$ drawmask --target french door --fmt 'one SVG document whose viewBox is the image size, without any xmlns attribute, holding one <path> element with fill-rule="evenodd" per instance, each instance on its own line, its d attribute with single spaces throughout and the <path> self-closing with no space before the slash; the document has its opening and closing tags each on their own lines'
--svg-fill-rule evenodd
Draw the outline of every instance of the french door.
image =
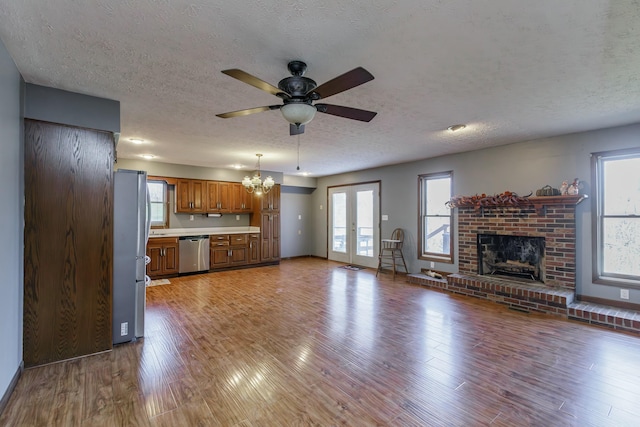
<svg viewBox="0 0 640 427">
<path fill-rule="evenodd" d="M 379 219 L 380 215 L 379 194 L 379 183 L 362 184 L 329 188 L 328 193 L 329 198 L 328 209 L 329 218 L 328 259 L 373 268 L 377 267 L 377 258 L 379 250 Z"/>
</svg>

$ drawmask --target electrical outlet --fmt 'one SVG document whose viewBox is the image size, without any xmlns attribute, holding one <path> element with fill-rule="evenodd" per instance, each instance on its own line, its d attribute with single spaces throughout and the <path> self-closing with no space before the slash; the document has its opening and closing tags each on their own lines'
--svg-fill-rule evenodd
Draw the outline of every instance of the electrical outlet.
<svg viewBox="0 0 640 427">
<path fill-rule="evenodd" d="M 430 268 L 435 268 L 435 262 L 430 262 Z"/>
<path fill-rule="evenodd" d="M 128 333 L 128 322 L 125 322 L 121 323 L 121 336 L 126 336 Z"/>
<path fill-rule="evenodd" d="M 240 215 L 236 215 L 236 220 L 240 221 L 238 220 L 240 220 Z"/>
<path fill-rule="evenodd" d="M 626 299 L 628 300 L 630 296 L 629 295 L 629 289 L 620 289 L 620 298 L 622 299 Z"/>
<path fill-rule="evenodd" d="M 302 234 L 301 230 L 298 230 L 298 235 L 301 235 Z"/>
<path fill-rule="evenodd" d="M 302 216 L 300 215 L 298 215 L 298 220 L 301 220 L 302 218 Z"/>
<path fill-rule="evenodd" d="M 189 220 L 192 221 L 194 221 L 194 215 L 190 215 L 190 216 Z"/>
</svg>

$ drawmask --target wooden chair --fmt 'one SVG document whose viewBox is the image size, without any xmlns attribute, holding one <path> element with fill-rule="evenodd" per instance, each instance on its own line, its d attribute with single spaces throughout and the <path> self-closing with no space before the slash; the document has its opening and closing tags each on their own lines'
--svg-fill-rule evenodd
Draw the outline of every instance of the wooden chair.
<svg viewBox="0 0 640 427">
<path fill-rule="evenodd" d="M 401 228 L 397 228 L 393 231 L 390 239 L 381 239 L 381 246 L 379 254 L 379 261 L 376 276 L 377 277 L 378 273 L 386 267 L 392 267 L 394 281 L 398 267 L 402 266 L 407 274 L 408 271 L 402 251 L 404 237 L 404 233 Z M 402 260 L 402 265 L 399 264 L 398 260 Z"/>
</svg>

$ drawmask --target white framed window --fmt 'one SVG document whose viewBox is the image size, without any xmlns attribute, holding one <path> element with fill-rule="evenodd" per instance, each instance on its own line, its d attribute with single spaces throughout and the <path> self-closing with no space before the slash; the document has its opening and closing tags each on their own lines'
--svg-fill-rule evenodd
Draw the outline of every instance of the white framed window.
<svg viewBox="0 0 640 427">
<path fill-rule="evenodd" d="M 168 227 L 168 214 L 167 191 L 167 183 L 164 181 L 147 180 L 147 184 L 150 198 L 151 218 L 151 227 L 164 228 Z"/>
<path fill-rule="evenodd" d="M 622 284 L 640 287 L 640 148 L 632 149 L 592 153 L 592 180 L 594 184 L 595 196 L 592 203 L 593 209 L 593 268 L 594 282 L 598 283 L 618 285 Z"/>
<path fill-rule="evenodd" d="M 452 198 L 452 189 L 453 171 L 420 175 L 418 176 L 420 206 L 419 219 L 419 246 L 418 250 L 419 258 L 425 260 L 449 263 L 453 263 L 453 243 L 452 238 L 453 210 L 445 205 Z"/>
</svg>

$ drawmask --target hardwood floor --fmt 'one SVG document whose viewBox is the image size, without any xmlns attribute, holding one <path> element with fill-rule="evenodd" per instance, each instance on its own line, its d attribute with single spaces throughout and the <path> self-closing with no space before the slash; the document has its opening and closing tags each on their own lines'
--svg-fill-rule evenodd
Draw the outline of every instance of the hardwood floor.
<svg viewBox="0 0 640 427">
<path fill-rule="evenodd" d="M 282 261 L 281 265 L 174 278 L 169 285 L 147 288 L 146 337 L 102 354 L 26 370 L 0 419 L 1 426 L 117 426 L 186 426 L 195 425 L 232 426 L 347 425 L 432 426 L 485 425 L 508 426 L 609 426 L 638 425 L 640 414 L 640 337 L 545 315 L 519 313 L 487 301 L 426 289 L 383 274 L 376 278 L 374 270 L 350 271 L 333 262 L 311 258 Z"/>
</svg>

